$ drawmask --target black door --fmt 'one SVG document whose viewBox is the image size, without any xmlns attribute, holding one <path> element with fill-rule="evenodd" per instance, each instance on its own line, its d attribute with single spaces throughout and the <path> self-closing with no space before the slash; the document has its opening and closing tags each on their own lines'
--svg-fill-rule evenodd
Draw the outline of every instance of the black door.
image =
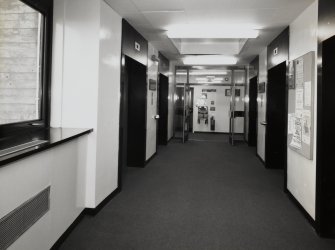
<svg viewBox="0 0 335 250">
<path fill-rule="evenodd" d="M 258 91 L 257 80 L 257 76 L 250 80 L 249 87 L 249 122 L 248 141 L 248 145 L 253 147 L 257 145 L 257 96 Z"/>
<path fill-rule="evenodd" d="M 334 164 L 335 118 L 334 114 L 335 100 L 334 96 L 335 90 L 335 36 L 324 41 L 321 45 L 322 59 L 322 63 L 319 67 L 318 90 L 318 110 L 317 153 L 317 182 L 316 199 L 317 203 L 316 212 L 317 229 L 320 234 L 325 237 L 335 237 L 335 215 L 334 211 L 335 205 L 335 171 Z"/>
<path fill-rule="evenodd" d="M 286 76 L 286 62 L 284 62 L 273 68 L 268 71 L 267 103 L 266 123 L 267 123 L 266 131 L 265 160 L 267 168 L 285 168 L 286 164 L 287 139 L 287 99 Z"/>
<path fill-rule="evenodd" d="M 159 89 L 158 87 L 159 95 L 159 106 L 158 104 L 159 111 L 159 115 L 160 117 L 158 123 L 158 135 L 157 137 L 158 141 L 158 145 L 167 145 L 168 141 L 168 104 L 169 86 L 168 77 L 160 73 L 159 78 Z"/>
<path fill-rule="evenodd" d="M 135 167 L 144 167 L 145 163 L 146 141 L 146 105 L 147 87 L 146 74 L 147 70 L 146 66 L 126 56 L 124 56 L 125 63 L 122 69 L 121 87 L 120 132 L 120 159 L 122 167 L 128 166 Z"/>
</svg>

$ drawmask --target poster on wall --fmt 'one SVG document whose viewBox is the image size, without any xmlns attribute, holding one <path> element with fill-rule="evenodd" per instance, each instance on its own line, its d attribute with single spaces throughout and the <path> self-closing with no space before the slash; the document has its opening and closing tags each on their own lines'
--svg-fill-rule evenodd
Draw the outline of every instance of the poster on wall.
<svg viewBox="0 0 335 250">
<path fill-rule="evenodd" d="M 302 147 L 302 119 L 300 118 L 295 118 L 294 122 L 294 126 L 292 139 L 290 145 L 290 146 L 295 148 L 297 149 L 301 149 Z"/>
</svg>

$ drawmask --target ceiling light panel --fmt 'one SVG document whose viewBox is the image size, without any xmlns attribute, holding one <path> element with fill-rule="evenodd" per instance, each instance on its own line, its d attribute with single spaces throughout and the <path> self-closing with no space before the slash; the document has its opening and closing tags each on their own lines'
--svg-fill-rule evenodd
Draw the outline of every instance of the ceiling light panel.
<svg viewBox="0 0 335 250">
<path fill-rule="evenodd" d="M 199 27 L 195 26 L 193 27 L 189 26 L 189 27 L 178 26 L 170 28 L 167 32 L 167 36 L 172 39 L 178 38 L 187 39 L 223 39 L 221 38 L 229 39 L 246 38 L 244 39 L 253 38 L 257 38 L 259 35 L 259 31 L 254 29 L 239 27 L 213 27 L 209 25 L 205 27 Z"/>
<path fill-rule="evenodd" d="M 237 59 L 236 57 L 217 55 L 212 55 L 208 56 L 188 56 L 183 59 L 183 63 L 186 65 L 234 65 L 237 63 Z"/>
<path fill-rule="evenodd" d="M 145 14 L 149 13 L 147 14 L 154 13 L 183 13 L 186 11 L 184 10 L 148 10 L 146 11 L 147 10 L 141 12 Z"/>
</svg>

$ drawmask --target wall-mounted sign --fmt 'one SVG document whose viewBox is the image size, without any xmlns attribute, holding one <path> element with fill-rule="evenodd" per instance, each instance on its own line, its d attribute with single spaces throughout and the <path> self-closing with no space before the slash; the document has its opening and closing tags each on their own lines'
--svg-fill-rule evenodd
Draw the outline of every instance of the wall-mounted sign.
<svg viewBox="0 0 335 250">
<path fill-rule="evenodd" d="M 225 89 L 225 96 L 231 96 L 231 89 Z"/>
<path fill-rule="evenodd" d="M 149 90 L 155 91 L 157 89 L 157 85 L 155 80 L 151 79 L 149 79 Z"/>
<path fill-rule="evenodd" d="M 241 90 L 239 89 L 235 89 L 235 95 L 236 97 L 240 97 L 241 95 Z"/>
<path fill-rule="evenodd" d="M 265 82 L 262 82 L 258 84 L 258 93 L 265 93 Z"/>
<path fill-rule="evenodd" d="M 278 55 L 278 48 L 279 47 L 275 48 L 273 52 L 274 56 Z"/>
<path fill-rule="evenodd" d="M 139 43 L 137 42 L 135 42 L 135 50 L 140 51 L 141 49 L 141 47 Z"/>
</svg>

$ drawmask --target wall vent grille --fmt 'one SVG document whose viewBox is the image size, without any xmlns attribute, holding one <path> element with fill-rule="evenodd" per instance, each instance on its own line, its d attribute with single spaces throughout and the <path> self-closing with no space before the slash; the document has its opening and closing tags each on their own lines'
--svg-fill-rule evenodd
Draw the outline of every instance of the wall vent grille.
<svg viewBox="0 0 335 250">
<path fill-rule="evenodd" d="M 24 203 L 1 219 L 0 220 L 0 250 L 6 249 L 12 244 L 31 227 L 44 215 L 49 211 L 50 207 L 50 186 L 38 194 L 34 197 Z"/>
</svg>

